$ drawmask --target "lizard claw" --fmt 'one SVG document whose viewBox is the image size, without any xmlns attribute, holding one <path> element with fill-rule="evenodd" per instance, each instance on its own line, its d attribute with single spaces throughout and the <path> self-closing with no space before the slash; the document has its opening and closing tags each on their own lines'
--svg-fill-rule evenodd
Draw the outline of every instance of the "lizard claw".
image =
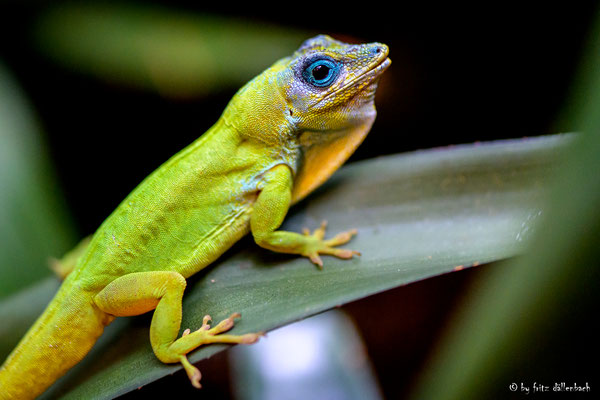
<svg viewBox="0 0 600 400">
<path fill-rule="evenodd" d="M 323 240 L 324 238 L 327 225 L 327 221 L 323 221 L 320 226 L 311 235 L 307 228 L 303 230 L 304 235 L 310 237 L 314 242 L 307 244 L 308 249 L 302 254 L 310 259 L 318 268 L 322 269 L 323 263 L 320 254 L 331 255 L 343 259 L 351 259 L 354 255 L 361 256 L 360 252 L 352 250 L 335 248 L 335 246 L 344 244 L 351 240 L 351 238 L 357 234 L 356 228 L 336 235 L 332 238 L 327 240 Z"/>
<path fill-rule="evenodd" d="M 200 381 L 201 379 L 201 374 L 198 368 L 197 368 L 191 364 L 185 355 L 180 356 L 180 361 L 186 372 L 191 383 L 195 388 L 200 389 L 201 387 Z"/>
<path fill-rule="evenodd" d="M 210 328 L 209 322 L 213 321 L 211 320 L 213 319 L 209 316 L 211 315 L 205 315 L 203 318 L 203 323 L 200 329 L 201 330 L 209 330 Z"/>
<path fill-rule="evenodd" d="M 309 254 L 308 257 L 310 260 L 312 262 L 320 269 L 324 268 L 323 267 L 323 263 L 321 258 L 318 253 L 319 252 L 316 252 Z"/>
</svg>

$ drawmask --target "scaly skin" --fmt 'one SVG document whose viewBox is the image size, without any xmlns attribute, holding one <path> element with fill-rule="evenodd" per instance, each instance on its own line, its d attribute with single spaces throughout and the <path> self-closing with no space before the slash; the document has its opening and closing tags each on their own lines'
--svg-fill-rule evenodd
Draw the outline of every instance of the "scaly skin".
<svg viewBox="0 0 600 400">
<path fill-rule="evenodd" d="M 187 329 L 180 338 L 181 301 L 187 278 L 210 264 L 244 235 L 251 232 L 257 244 L 273 251 L 303 255 L 322 267 L 320 253 L 348 259 L 359 253 L 335 247 L 349 241 L 356 231 L 344 232 L 328 240 L 324 240 L 325 224 L 315 231 L 302 234 L 278 230 L 290 206 L 305 196 L 326 180 L 353 152 L 367 134 L 375 118 L 374 96 L 379 76 L 390 64 L 387 47 L 381 44 L 349 45 L 321 35 L 307 41 L 291 56 L 278 61 L 239 90 L 214 126 L 192 144 L 174 156 L 144 180 L 101 225 L 90 241 L 53 266 L 66 279 L 55 297 L 0 369 L 0 399 L 24 399 L 36 397 L 86 355 L 104 329 L 115 317 L 137 315 L 154 310 L 149 339 L 156 356 L 165 363 L 182 363 L 193 385 L 199 388 L 200 372 L 186 359 L 186 354 L 201 345 L 211 343 L 254 343 L 261 334 L 232 335 L 223 333 L 232 327 L 238 312 L 210 329 L 208 315 L 201 328 L 193 332 Z"/>
</svg>

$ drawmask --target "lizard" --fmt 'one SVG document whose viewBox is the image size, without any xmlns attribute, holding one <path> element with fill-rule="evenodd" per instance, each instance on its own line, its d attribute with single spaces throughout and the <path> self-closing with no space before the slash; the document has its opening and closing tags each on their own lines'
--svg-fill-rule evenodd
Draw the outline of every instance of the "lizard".
<svg viewBox="0 0 600 400">
<path fill-rule="evenodd" d="M 274 251 L 308 257 L 317 267 L 322 267 L 321 254 L 347 259 L 361 253 L 337 247 L 350 241 L 357 230 L 346 231 L 325 240 L 326 223 L 312 232 L 305 230 L 301 233 L 279 230 L 290 206 L 301 200 L 330 177 L 358 147 L 370 130 L 376 116 L 374 97 L 380 77 L 391 63 L 388 47 L 383 43 L 347 44 L 322 34 L 306 41 L 290 56 L 281 59 L 243 86 L 232 98 L 215 124 L 196 140 L 168 160 L 141 182 L 104 221 L 92 236 L 54 267 L 66 277 L 55 296 L 0 368 L 0 400 L 36 398 L 87 354 L 103 331 L 117 317 L 132 316 L 154 311 L 149 332 L 152 350 L 162 363 L 181 363 L 194 387 L 200 387 L 200 371 L 187 360 L 187 354 L 201 345 L 213 343 L 251 344 L 257 341 L 263 333 L 227 334 L 241 314 L 235 313 L 212 327 L 209 315 L 205 316 L 201 327 L 193 332 L 186 328 L 179 337 L 182 314 L 182 300 L 187 278 L 209 265 L 246 234 L 251 233 L 258 246 Z"/>
</svg>

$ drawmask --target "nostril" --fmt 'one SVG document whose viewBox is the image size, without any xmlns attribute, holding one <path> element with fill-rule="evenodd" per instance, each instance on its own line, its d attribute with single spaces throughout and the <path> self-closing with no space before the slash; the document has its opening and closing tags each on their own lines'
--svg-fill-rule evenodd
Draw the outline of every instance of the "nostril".
<svg viewBox="0 0 600 400">
<path fill-rule="evenodd" d="M 387 46 L 380 43 L 373 43 L 369 45 L 368 49 L 366 49 L 367 53 L 368 54 L 372 57 L 379 59 L 380 58 L 385 54 L 387 54 Z"/>
<path fill-rule="evenodd" d="M 373 54 L 378 56 L 385 52 L 384 47 L 385 46 L 376 46 L 376 47 L 372 49 L 372 54 Z"/>
</svg>

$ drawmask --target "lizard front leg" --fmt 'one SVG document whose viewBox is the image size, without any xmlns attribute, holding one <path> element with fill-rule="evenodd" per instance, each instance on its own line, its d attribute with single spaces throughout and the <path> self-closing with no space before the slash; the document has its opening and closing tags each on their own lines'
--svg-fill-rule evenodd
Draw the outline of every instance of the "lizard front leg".
<svg viewBox="0 0 600 400">
<path fill-rule="evenodd" d="M 153 316 L 150 328 L 150 339 L 153 350 L 158 359 L 165 363 L 172 363 L 181 362 L 192 383 L 195 387 L 200 388 L 200 371 L 188 361 L 186 354 L 203 344 L 216 343 L 241 343 L 248 344 L 256 342 L 261 335 L 256 333 L 241 335 L 221 334 L 234 326 L 234 318 L 240 317 L 240 313 L 235 313 L 212 328 L 207 324 L 210 320 L 209 316 L 204 317 L 203 325 L 196 331 L 185 330 L 182 337 L 178 338 L 182 316 L 182 298 L 186 283 L 185 279 L 181 274 L 171 271 L 148 271 L 128 274 L 116 279 L 95 296 L 94 301 L 102 311 L 115 316 L 132 316 L 155 310 Z"/>
<path fill-rule="evenodd" d="M 322 223 L 320 228 L 316 229 L 312 235 L 307 229 L 301 234 L 293 232 L 278 230 L 284 219 L 291 204 L 293 180 L 291 171 L 286 165 L 278 165 L 269 171 L 265 176 L 265 182 L 255 203 L 251 219 L 251 230 L 255 240 L 258 245 L 276 252 L 297 254 L 307 257 L 315 264 L 321 268 L 323 264 L 319 254 L 331 255 L 345 259 L 351 258 L 355 255 L 361 255 L 358 251 L 336 248 L 335 246 L 347 243 L 356 233 L 356 229 L 338 234 L 331 239 L 324 239 L 326 223 Z"/>
</svg>

